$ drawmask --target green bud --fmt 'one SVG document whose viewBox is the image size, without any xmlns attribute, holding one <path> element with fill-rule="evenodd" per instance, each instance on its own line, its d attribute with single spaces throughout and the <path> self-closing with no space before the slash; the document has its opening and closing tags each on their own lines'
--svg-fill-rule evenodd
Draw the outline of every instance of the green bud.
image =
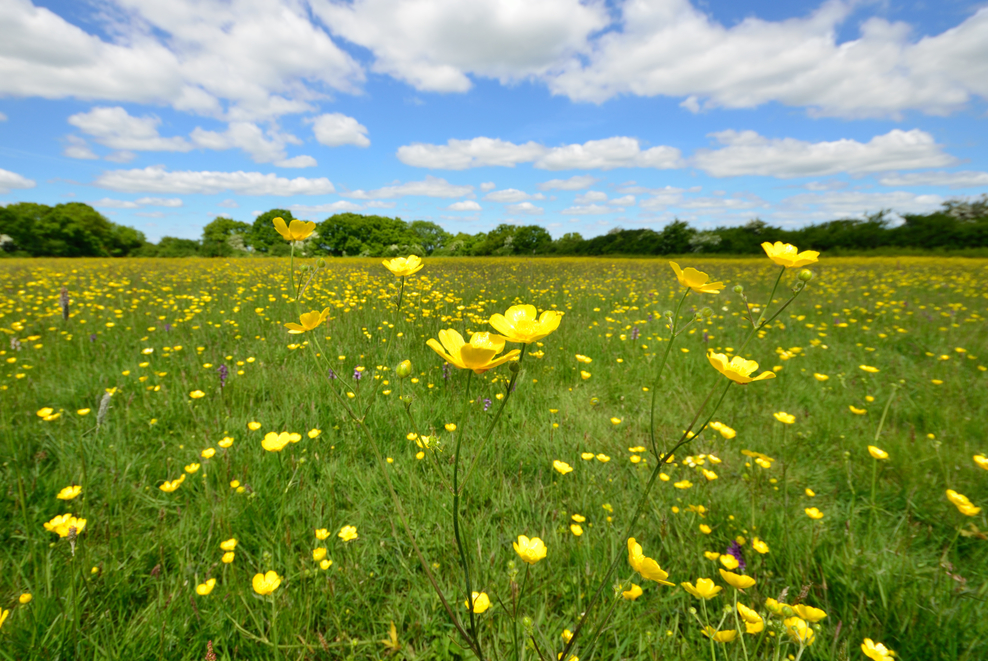
<svg viewBox="0 0 988 661">
<path fill-rule="evenodd" d="M 663 312 L 663 316 L 666 317 L 670 317 L 670 319 L 673 315 L 673 311 L 668 309 Z"/>
<path fill-rule="evenodd" d="M 742 294 L 744 290 L 743 286 L 740 283 L 733 288 L 734 293 L 738 294 Z"/>
<path fill-rule="evenodd" d="M 530 633 L 534 627 L 534 623 L 531 617 L 525 615 L 522 619 L 522 623 L 526 633 Z"/>
<path fill-rule="evenodd" d="M 520 370 L 520 365 L 516 360 L 515 362 L 511 362 L 509 365 L 509 371 L 513 374 L 517 374 Z"/>
<path fill-rule="evenodd" d="M 325 259 L 321 258 L 319 258 L 316 263 L 316 267 L 320 269 L 324 268 L 326 267 L 326 263 Z"/>
<path fill-rule="evenodd" d="M 798 279 L 803 282 L 809 282 L 814 276 L 813 272 L 809 270 L 805 269 L 800 271 L 798 275 Z"/>
<path fill-rule="evenodd" d="M 708 318 L 712 316 L 712 309 L 708 307 L 705 307 L 700 311 L 703 318 Z"/>
<path fill-rule="evenodd" d="M 396 369 L 396 374 L 401 378 L 406 378 L 411 375 L 412 369 L 412 365 L 411 361 L 406 359 L 399 364 Z"/>
</svg>

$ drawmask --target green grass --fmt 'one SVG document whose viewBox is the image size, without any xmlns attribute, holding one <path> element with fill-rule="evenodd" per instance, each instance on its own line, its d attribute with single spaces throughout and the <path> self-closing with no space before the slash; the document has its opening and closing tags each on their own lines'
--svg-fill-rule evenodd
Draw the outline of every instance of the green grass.
<svg viewBox="0 0 988 661">
<path fill-rule="evenodd" d="M 706 605 L 715 626 L 734 596 L 703 551 L 723 552 L 739 534 L 754 586 L 739 600 L 759 611 L 779 635 L 745 636 L 748 659 L 773 659 L 782 627 L 762 606 L 767 597 L 819 607 L 828 613 L 801 659 L 862 659 L 862 638 L 883 641 L 903 659 L 988 659 L 988 550 L 986 513 L 966 518 L 943 495 L 951 488 L 988 507 L 988 476 L 971 458 L 987 451 L 988 259 L 827 259 L 812 267 L 817 278 L 745 353 L 778 378 L 731 389 L 715 417 L 738 432 L 731 441 L 710 430 L 678 452 L 638 521 L 629 521 L 657 457 L 648 451 L 635 466 L 628 447 L 649 446 L 649 397 L 668 330 L 661 317 L 683 294 L 665 260 L 434 259 L 407 282 L 401 316 L 393 315 L 397 280 L 374 260 L 332 260 L 306 292 L 303 310 L 331 308 L 329 325 L 304 335 L 288 335 L 281 324 L 298 318 L 290 299 L 287 260 L 5 260 L 0 266 L 2 347 L 0 381 L 0 607 L 13 611 L 0 629 L 0 659 L 204 659 L 211 639 L 218 659 L 381 659 L 392 621 L 402 648 L 391 659 L 472 659 L 427 580 L 393 504 L 381 471 L 387 469 L 419 546 L 460 619 L 467 620 L 451 517 L 452 436 L 443 425 L 459 424 L 465 465 L 471 463 L 511 373 L 504 366 L 472 379 L 471 404 L 461 419 L 467 373 L 451 369 L 424 343 L 441 329 L 489 331 L 488 317 L 519 301 L 566 312 L 560 328 L 525 358 L 518 384 L 481 455 L 461 505 L 473 582 L 495 605 L 477 620 L 488 658 L 513 659 L 512 587 L 527 571 L 510 546 L 520 533 L 545 540 L 549 555 L 530 570 L 518 616 L 532 617 L 539 645 L 549 659 L 562 650 L 561 631 L 574 628 L 613 559 L 622 557 L 610 582 L 635 580 L 645 591 L 635 603 L 621 600 L 608 585 L 574 651 L 581 659 L 710 659 L 711 647 L 690 611 L 702 606 L 677 585 L 708 576 L 726 589 Z M 683 314 L 708 305 L 715 313 L 677 338 L 658 393 L 656 428 L 660 448 L 672 447 L 711 388 L 726 382 L 705 359 L 705 349 L 739 348 L 747 334 L 734 284 L 743 283 L 749 301 L 765 304 L 778 269 L 766 259 L 685 261 L 729 285 L 719 296 L 688 296 Z M 643 581 L 628 566 L 624 531 L 629 525 L 647 555 L 656 559 L 677 587 Z M 381 467 L 362 429 L 349 418 L 332 393 L 353 391 L 355 405 L 368 406 L 377 376 L 383 382 L 364 425 L 391 463 Z M 88 521 L 74 548 L 43 528 L 43 523 L 68 511 Z M 253 593 L 251 578 L 270 569 L 285 577 L 272 599 Z M 261 449 L 265 432 L 286 430 L 303 436 L 279 454 Z M 419 462 L 411 432 L 439 434 L 443 450 Z M 683 462 L 687 454 L 718 456 L 713 482 Z M 203 466 L 171 494 L 157 489 L 194 461 Z M 716 659 L 745 659 L 739 641 L 715 647 Z M 95 421 L 105 388 L 117 388 L 101 428 Z M 395 378 L 394 365 L 411 359 L 417 384 Z M 82 484 L 82 496 L 65 504 L 54 496 L 68 484 Z M 750 464 L 744 448 L 775 458 L 769 471 Z M 62 320 L 57 297 L 63 284 L 70 293 L 72 317 Z M 220 542 L 237 538 L 236 561 L 224 565 Z M 357 526 L 359 539 L 344 545 L 335 535 L 344 524 Z M 324 572 L 311 556 L 325 546 L 334 565 Z M 210 596 L 197 596 L 194 587 L 210 576 L 218 580 Z M 575 512 L 587 517 L 580 538 L 569 530 Z M 876 465 L 869 443 L 891 454 L 875 471 Z M 769 543 L 768 555 L 751 550 L 754 535 Z M 567 476 L 551 469 L 556 458 L 575 467 Z M 790 427 L 773 419 L 778 410 L 796 415 Z M 62 414 L 49 422 L 35 415 L 44 406 Z M 222 391 L 216 369 L 223 363 L 231 373 Z M 582 460 L 582 452 L 605 453 L 611 461 Z M 825 512 L 820 522 L 805 516 L 807 506 Z M 227 451 L 216 445 L 226 435 L 236 440 Z M 351 378 L 357 365 L 366 367 L 358 385 Z M 323 543 L 313 533 L 318 527 L 332 532 Z M 589 646 L 611 605 L 614 613 Z M 688 506 L 708 508 L 703 519 Z"/>
</svg>

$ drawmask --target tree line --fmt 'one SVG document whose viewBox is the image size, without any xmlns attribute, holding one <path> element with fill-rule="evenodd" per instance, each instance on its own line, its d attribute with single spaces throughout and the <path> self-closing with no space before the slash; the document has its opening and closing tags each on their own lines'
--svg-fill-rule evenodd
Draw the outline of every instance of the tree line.
<svg viewBox="0 0 988 661">
<path fill-rule="evenodd" d="M 743 226 L 698 230 L 677 219 L 659 230 L 615 228 L 600 236 L 585 239 L 578 233 L 567 233 L 555 239 L 542 226 L 501 224 L 488 232 L 452 234 L 433 222 L 350 213 L 335 214 L 318 223 L 314 233 L 295 249 L 306 255 L 383 257 L 413 254 L 424 256 L 569 255 L 659 255 L 700 253 L 744 255 L 760 253 L 762 241 L 780 241 L 819 251 L 867 251 L 877 249 L 938 249 L 951 250 L 988 247 L 988 194 L 974 201 L 949 201 L 933 213 L 901 215 L 902 222 L 894 223 L 886 211 L 860 219 L 841 219 L 792 230 L 774 227 L 755 217 Z M 272 219 L 280 216 L 289 222 L 295 218 L 289 209 L 273 209 L 257 216 L 251 224 L 220 215 L 204 227 L 200 240 L 164 236 L 158 243 L 149 242 L 141 231 L 114 223 L 85 203 L 73 202 L 51 206 L 23 202 L 0 208 L 0 256 L 210 257 L 285 256 L 292 249 L 273 228 Z"/>
</svg>

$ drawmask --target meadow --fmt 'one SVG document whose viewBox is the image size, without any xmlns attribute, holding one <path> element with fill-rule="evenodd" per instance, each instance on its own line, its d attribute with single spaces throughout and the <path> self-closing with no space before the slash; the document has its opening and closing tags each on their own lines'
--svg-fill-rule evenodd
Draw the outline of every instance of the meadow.
<svg viewBox="0 0 988 661">
<path fill-rule="evenodd" d="M 584 612 L 590 612 L 566 659 L 865 659 L 863 640 L 885 644 L 898 659 L 979 661 L 988 658 L 988 324 L 988 259 L 820 257 L 804 290 L 744 347 L 780 271 L 768 258 L 716 259 L 695 255 L 674 260 L 726 283 L 721 293 L 686 295 L 666 259 L 436 258 L 403 281 L 372 259 L 294 259 L 294 279 L 287 259 L 11 259 L 0 261 L 0 659 L 475 659 L 429 580 L 431 574 L 460 621 L 481 641 L 486 659 L 556 659 Z M 509 363 L 477 375 L 448 364 L 425 343 L 443 330 L 492 331 L 490 316 L 522 303 L 564 313 L 556 331 L 527 346 L 517 374 Z M 664 464 L 640 514 L 635 510 L 661 455 L 682 437 L 707 395 L 726 392 L 708 427 Z M 461 555 L 452 526 L 452 463 L 462 442 L 460 536 L 474 589 L 488 596 L 490 608 L 466 609 Z M 706 355 L 741 349 L 775 377 L 731 388 Z M 327 310 L 325 324 L 295 335 L 284 324 L 300 322 L 294 293 L 310 276 L 300 310 Z M 628 535 L 669 575 L 665 586 L 629 564 Z M 530 565 L 515 549 L 520 534 L 543 540 L 547 553 Z M 771 311 L 789 299 L 800 268 L 784 271 Z M 669 312 L 678 309 L 677 336 L 660 379 L 655 378 L 670 341 Z M 730 585 L 721 569 L 756 581 L 742 591 Z M 274 571 L 281 584 L 257 584 L 256 575 Z M 964 494 L 971 506 L 954 505 L 946 490 Z M 737 615 L 739 602 L 756 613 L 747 623 Z"/>
</svg>

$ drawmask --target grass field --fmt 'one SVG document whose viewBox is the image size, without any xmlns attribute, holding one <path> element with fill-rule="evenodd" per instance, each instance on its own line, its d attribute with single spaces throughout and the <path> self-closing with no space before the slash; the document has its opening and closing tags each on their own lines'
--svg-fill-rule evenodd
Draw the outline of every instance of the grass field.
<svg viewBox="0 0 988 661">
<path fill-rule="evenodd" d="M 684 291 L 665 260 L 547 259 L 426 259 L 424 270 L 406 279 L 400 314 L 395 314 L 400 281 L 375 260 L 331 259 L 302 295 L 301 311 L 329 309 L 327 324 L 304 334 L 289 335 L 283 323 L 298 321 L 287 260 L 0 260 L 0 453 L 0 611 L 10 611 L 0 628 L 1 659 L 206 659 L 209 640 L 217 659 L 474 659 L 426 577 L 428 567 L 464 627 L 470 623 L 452 518 L 452 463 L 457 440 L 462 442 L 461 482 L 472 464 L 459 505 L 472 588 L 489 596 L 493 606 L 472 618 L 487 659 L 556 659 L 615 558 L 617 563 L 570 654 L 592 659 L 864 659 L 863 639 L 887 644 L 899 659 L 980 661 L 988 654 L 988 521 L 988 473 L 973 457 L 988 453 L 988 259 L 822 258 L 804 291 L 743 350 L 777 378 L 729 388 L 712 421 L 723 423 L 674 452 L 637 519 L 634 511 L 658 460 L 650 440 L 650 402 L 670 332 L 663 312 L 676 309 Z M 676 338 L 656 393 L 655 432 L 659 451 L 674 446 L 707 396 L 728 384 L 704 354 L 734 352 L 751 331 L 744 302 L 731 288 L 740 283 L 757 319 L 780 269 L 767 259 L 717 260 L 690 257 L 679 260 L 727 283 L 720 295 L 689 294 L 680 312 L 679 328 L 705 305 L 712 309 Z M 526 350 L 514 390 L 495 424 L 512 371 L 507 364 L 470 379 L 425 345 L 442 330 L 489 331 L 488 318 L 519 302 L 565 312 L 558 330 Z M 715 643 L 701 629 L 746 630 L 735 618 L 735 598 L 762 615 L 765 631 Z M 671 587 L 643 579 L 628 563 L 627 531 L 668 574 Z M 756 584 L 739 593 L 721 578 L 732 541 Z M 823 610 L 826 618 L 802 626 L 771 614 L 766 599 Z M 541 538 L 548 549 L 545 559 L 528 566 L 511 547 L 519 535 Z M 44 524 L 67 512 L 87 523 L 74 538 L 47 531 Z M 724 590 L 707 601 L 680 586 L 708 577 Z M 253 576 L 272 570 L 283 580 L 269 596 L 254 591 Z M 279 453 L 261 447 L 267 433 L 298 433 Z M 770 313 L 789 298 L 798 268 L 786 271 Z M 391 481 L 426 565 L 419 560 L 387 486 Z M 974 503 L 965 516 L 944 494 L 950 488 Z M 634 602 L 621 597 L 634 581 L 644 592 Z M 72 484 L 82 492 L 70 501 L 55 497 Z M 413 365 L 409 379 L 394 373 L 405 358 Z M 67 288 L 70 315 L 63 319 L 59 293 Z M 357 425 L 340 402 L 367 416 Z M 354 525 L 357 537 L 345 542 L 337 533 Z M 888 459 L 873 459 L 869 444 L 888 452 Z"/>
</svg>

